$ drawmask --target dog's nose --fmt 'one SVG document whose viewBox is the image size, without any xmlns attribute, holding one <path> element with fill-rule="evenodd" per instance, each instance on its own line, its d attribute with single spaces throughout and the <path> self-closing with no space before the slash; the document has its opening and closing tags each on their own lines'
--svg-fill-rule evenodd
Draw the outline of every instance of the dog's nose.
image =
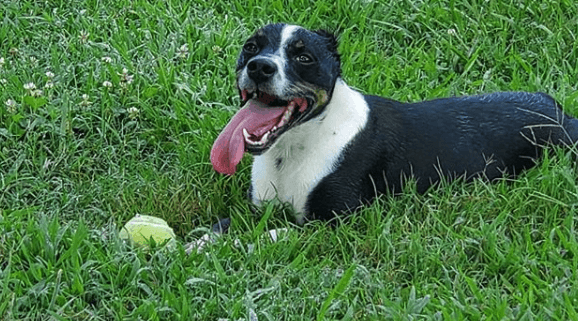
<svg viewBox="0 0 578 321">
<path fill-rule="evenodd" d="M 260 58 L 262 59 L 255 59 L 248 63 L 247 68 L 248 75 L 251 79 L 257 83 L 260 83 L 266 81 L 272 77 L 277 71 L 277 66 L 273 61 L 266 59 Z"/>
</svg>

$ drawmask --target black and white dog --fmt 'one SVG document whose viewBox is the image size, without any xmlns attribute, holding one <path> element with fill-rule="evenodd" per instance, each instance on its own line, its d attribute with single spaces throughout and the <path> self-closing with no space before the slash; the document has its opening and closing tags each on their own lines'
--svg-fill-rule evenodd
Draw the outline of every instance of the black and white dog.
<svg viewBox="0 0 578 321">
<path fill-rule="evenodd" d="M 389 192 L 398 193 L 408 179 L 416 179 L 417 191 L 422 193 L 442 179 L 450 180 L 461 177 L 467 180 L 477 177 L 493 179 L 516 174 L 535 163 L 545 145 L 571 145 L 578 141 L 578 120 L 564 114 L 553 98 L 543 93 L 508 92 L 466 97 L 456 97 L 409 104 L 374 96 L 364 95 L 348 86 L 340 76 L 340 58 L 335 37 L 324 31 L 310 31 L 297 26 L 273 23 L 261 29 L 245 43 L 237 63 L 237 81 L 243 107 L 232 119 L 214 143 L 210 158 L 214 169 L 221 173 L 232 175 L 246 150 L 254 156 L 250 197 L 255 204 L 276 198 L 293 206 L 300 224 L 306 219 L 331 219 L 337 214 L 356 208 L 370 201 L 379 193 Z"/>
</svg>

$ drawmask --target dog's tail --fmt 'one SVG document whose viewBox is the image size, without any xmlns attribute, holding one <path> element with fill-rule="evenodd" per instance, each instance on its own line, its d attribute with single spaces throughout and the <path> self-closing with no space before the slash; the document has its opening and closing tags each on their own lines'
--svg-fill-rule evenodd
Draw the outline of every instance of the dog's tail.
<svg viewBox="0 0 578 321">
<path fill-rule="evenodd" d="M 556 111 L 556 116 L 552 116 L 553 120 L 555 117 L 556 123 L 562 128 L 562 132 L 558 139 L 559 139 L 558 143 L 571 146 L 578 146 L 578 119 L 565 113 L 561 104 L 552 97 L 544 93 L 538 93 L 539 99 L 545 102 L 550 102 L 550 104 L 546 103 L 546 105 L 554 106 Z"/>
</svg>

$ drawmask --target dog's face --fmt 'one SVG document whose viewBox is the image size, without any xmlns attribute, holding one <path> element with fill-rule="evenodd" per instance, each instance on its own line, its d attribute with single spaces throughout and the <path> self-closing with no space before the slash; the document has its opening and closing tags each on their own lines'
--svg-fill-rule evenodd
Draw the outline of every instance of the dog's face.
<svg viewBox="0 0 578 321">
<path fill-rule="evenodd" d="M 334 36 L 324 31 L 310 31 L 297 26 L 281 24 L 272 24 L 259 30 L 245 42 L 237 62 L 237 82 L 243 106 L 253 100 L 263 108 L 284 108 L 283 113 L 278 123 L 265 133 L 248 131 L 244 133 L 247 151 L 259 155 L 272 145 L 274 141 L 288 129 L 308 120 L 320 112 L 323 108 L 327 104 L 336 80 L 340 73 L 340 65 L 336 40 Z"/>
<path fill-rule="evenodd" d="M 233 174 L 245 151 L 258 155 L 270 148 L 278 138 L 291 128 L 309 120 L 320 113 L 329 102 L 336 81 L 340 74 L 340 65 L 336 37 L 324 31 L 310 31 L 297 26 L 281 24 L 272 24 L 260 29 L 245 42 L 237 62 L 237 83 L 243 107 L 232 119 L 216 140 L 211 153 L 211 161 L 218 172 L 229 174 Z"/>
</svg>

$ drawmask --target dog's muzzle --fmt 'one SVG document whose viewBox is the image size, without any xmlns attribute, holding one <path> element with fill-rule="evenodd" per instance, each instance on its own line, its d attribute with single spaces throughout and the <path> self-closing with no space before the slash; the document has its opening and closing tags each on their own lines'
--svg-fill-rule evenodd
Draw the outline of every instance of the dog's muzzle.
<svg viewBox="0 0 578 321">
<path fill-rule="evenodd" d="M 254 81 L 257 86 L 260 84 L 270 80 L 278 71 L 277 65 L 272 61 L 268 59 L 264 58 L 258 58 L 254 59 L 247 64 L 247 73 L 249 78 Z"/>
</svg>

